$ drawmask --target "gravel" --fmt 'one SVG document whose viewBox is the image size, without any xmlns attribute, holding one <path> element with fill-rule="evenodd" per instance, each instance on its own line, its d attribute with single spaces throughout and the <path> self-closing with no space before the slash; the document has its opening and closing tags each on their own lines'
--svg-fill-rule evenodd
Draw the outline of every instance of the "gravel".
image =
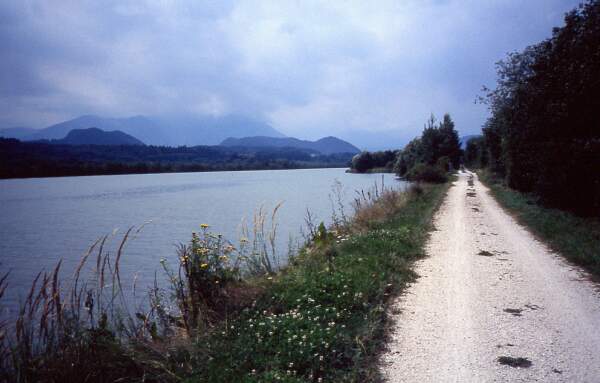
<svg viewBox="0 0 600 383">
<path fill-rule="evenodd" d="M 569 264 L 538 241 L 499 206 L 473 173 L 464 172 L 450 189 L 434 220 L 435 228 L 427 244 L 428 257 L 416 264 L 416 272 L 421 276 L 393 305 L 390 311 L 394 322 L 389 349 L 380 359 L 382 374 L 390 382 L 600 382 L 600 294 L 585 272 Z"/>
</svg>

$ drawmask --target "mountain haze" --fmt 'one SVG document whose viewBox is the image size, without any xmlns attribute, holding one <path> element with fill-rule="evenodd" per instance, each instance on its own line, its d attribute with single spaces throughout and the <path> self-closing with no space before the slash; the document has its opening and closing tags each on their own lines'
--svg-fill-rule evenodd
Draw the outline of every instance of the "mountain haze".
<svg viewBox="0 0 600 383">
<path fill-rule="evenodd" d="M 11 138 L 15 138 L 20 140 L 25 139 L 31 135 L 36 132 L 36 130 L 31 128 L 19 127 L 13 127 L 15 128 L 10 128 L 0 129 L 0 137 Z"/>
<path fill-rule="evenodd" d="M 65 138 L 69 132 L 75 129 L 86 129 L 94 127 L 106 131 L 113 131 L 117 130 L 133 136 L 149 145 L 164 146 L 180 146 L 215 145 L 229 137 L 243 137 L 257 135 L 276 137 L 285 137 L 267 123 L 259 119 L 238 115 L 186 117 L 159 117 L 137 116 L 122 118 L 108 118 L 91 115 L 85 115 L 53 125 L 43 129 L 12 128 L 0 130 L 0 136 L 28 141 L 41 140 L 55 140 Z"/>
<path fill-rule="evenodd" d="M 326 137 L 316 141 L 301 140 L 296 138 L 286 137 L 276 137 L 254 136 L 255 137 L 233 138 L 228 138 L 221 143 L 220 146 L 237 147 L 276 147 L 280 148 L 287 147 L 314 150 L 323 154 L 346 153 L 359 153 L 360 149 L 347 142 L 332 136 Z"/>
</svg>

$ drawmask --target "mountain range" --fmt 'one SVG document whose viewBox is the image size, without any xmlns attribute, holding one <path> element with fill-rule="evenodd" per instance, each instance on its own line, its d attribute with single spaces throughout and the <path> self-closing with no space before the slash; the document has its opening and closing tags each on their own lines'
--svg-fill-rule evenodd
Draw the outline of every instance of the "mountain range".
<svg viewBox="0 0 600 383">
<path fill-rule="evenodd" d="M 327 137 L 314 141 L 301 140 L 296 138 L 286 137 L 278 137 L 252 136 L 254 137 L 232 138 L 228 138 L 219 144 L 222 146 L 231 147 L 256 148 L 264 147 L 279 148 L 295 148 L 311 150 L 324 154 L 345 153 L 350 153 L 355 154 L 360 152 L 360 149 L 347 142 L 332 136 Z"/>
<path fill-rule="evenodd" d="M 17 128 L 0 129 L 0 137 L 15 138 L 25 141 L 64 139 L 72 129 L 85 129 L 93 127 L 106 131 L 113 131 L 117 130 L 135 137 L 148 145 L 167 146 L 178 146 L 215 145 L 230 137 L 262 136 L 279 137 L 285 136 L 265 122 L 258 119 L 238 115 L 187 117 L 156 117 L 138 116 L 123 118 L 107 118 L 91 115 L 85 115 L 41 129 Z"/>
</svg>

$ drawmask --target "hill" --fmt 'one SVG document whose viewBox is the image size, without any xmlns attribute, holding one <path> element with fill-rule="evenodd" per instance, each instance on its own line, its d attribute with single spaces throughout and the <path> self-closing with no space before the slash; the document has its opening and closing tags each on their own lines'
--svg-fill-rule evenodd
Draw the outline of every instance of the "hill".
<svg viewBox="0 0 600 383">
<path fill-rule="evenodd" d="M 316 141 L 301 140 L 296 138 L 286 137 L 280 138 L 276 137 L 254 136 L 256 137 L 232 138 L 228 138 L 221 143 L 220 146 L 233 147 L 258 148 L 262 147 L 279 148 L 296 148 L 316 151 L 323 154 L 348 153 L 355 154 L 360 152 L 360 149 L 349 143 L 335 137 L 326 137 Z"/>
<path fill-rule="evenodd" d="M 145 145 L 143 142 L 130 135 L 117 130 L 107 132 L 97 128 L 89 128 L 85 129 L 74 129 L 69 132 L 65 138 L 56 140 L 49 141 L 53 144 L 78 145 Z"/>
<path fill-rule="evenodd" d="M 150 145 L 165 146 L 178 146 L 215 145 L 229 137 L 263 136 L 280 137 L 285 136 L 261 120 L 239 115 L 182 117 L 158 117 L 136 116 L 124 118 L 107 118 L 91 115 L 85 115 L 76 118 L 52 125 L 46 128 L 37 130 L 21 128 L 4 129 L 0 131 L 0 136 L 28 141 L 62 139 L 71 131 L 75 129 L 84 129 L 95 127 L 105 131 L 113 131 L 117 130 L 133 136 Z"/>
</svg>

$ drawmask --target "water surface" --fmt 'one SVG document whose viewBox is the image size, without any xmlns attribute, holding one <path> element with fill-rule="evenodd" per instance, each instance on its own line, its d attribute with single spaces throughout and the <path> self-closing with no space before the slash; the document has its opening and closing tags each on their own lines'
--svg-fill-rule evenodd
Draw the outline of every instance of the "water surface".
<svg viewBox="0 0 600 383">
<path fill-rule="evenodd" d="M 243 218 L 251 220 L 254 211 L 262 205 L 270 209 L 279 202 L 283 203 L 278 213 L 278 243 L 281 253 L 285 253 L 290 236 L 299 240 L 307 208 L 320 221 L 330 222 L 332 208 L 329 196 L 336 180 L 342 183 L 344 200 L 346 204 L 355 196 L 355 190 L 371 188 L 376 181 L 381 185 L 382 175 L 356 174 L 345 173 L 345 169 L 313 169 L 307 170 L 250 171 L 228 172 L 125 175 L 0 180 L 0 271 L 11 270 L 9 290 L 3 306 L 13 308 L 26 294 L 32 280 L 41 269 L 50 270 L 62 258 L 64 273 L 71 273 L 88 247 L 101 235 L 112 234 L 109 248 L 114 252 L 125 231 L 131 226 L 138 227 L 147 223 L 133 241 L 128 242 L 122 261 L 123 275 L 137 274 L 138 285 L 147 286 L 152 282 L 161 257 L 174 259 L 176 245 L 189 240 L 192 231 L 198 231 L 201 223 L 211 224 L 210 230 L 236 242 L 240 235 L 240 224 Z M 386 185 L 401 185 L 389 174 L 384 176 Z"/>
</svg>

